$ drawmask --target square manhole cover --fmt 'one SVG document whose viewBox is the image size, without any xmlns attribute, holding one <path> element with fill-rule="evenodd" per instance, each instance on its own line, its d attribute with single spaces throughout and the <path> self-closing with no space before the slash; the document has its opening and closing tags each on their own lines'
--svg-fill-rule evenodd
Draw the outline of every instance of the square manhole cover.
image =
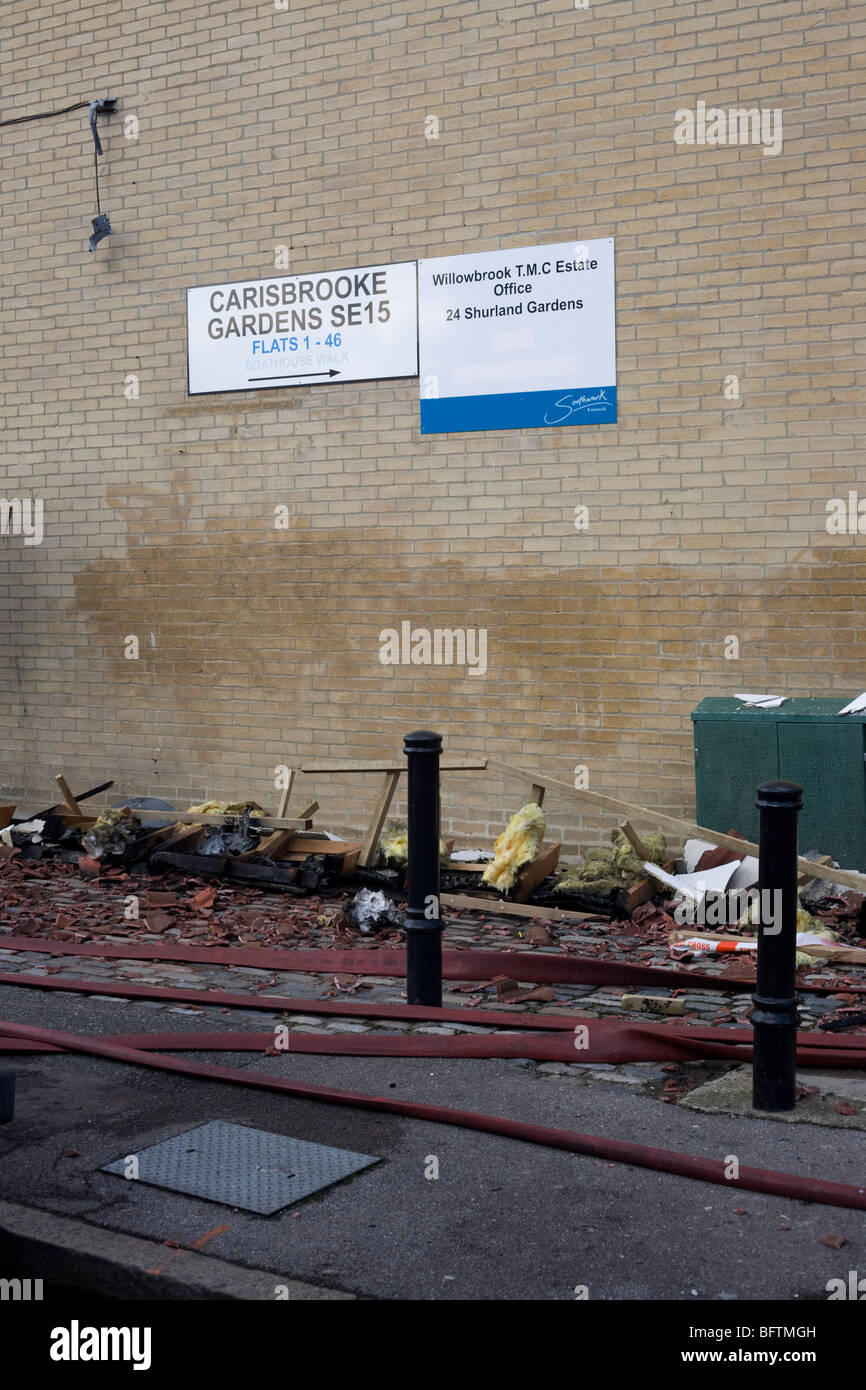
<svg viewBox="0 0 866 1390">
<path fill-rule="evenodd" d="M 129 1177 L 132 1170 L 140 1182 L 262 1214 L 271 1214 L 380 1161 L 378 1158 L 279 1135 L 228 1122 L 213 1121 L 103 1166 L 102 1171 Z"/>
</svg>

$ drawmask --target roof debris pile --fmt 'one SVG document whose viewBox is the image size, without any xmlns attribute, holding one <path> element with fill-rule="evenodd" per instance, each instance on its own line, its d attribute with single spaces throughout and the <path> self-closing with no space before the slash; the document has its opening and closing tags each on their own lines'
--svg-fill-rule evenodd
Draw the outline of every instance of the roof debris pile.
<svg viewBox="0 0 866 1390">
<path fill-rule="evenodd" d="M 324 937 L 331 946 L 349 941 L 402 943 L 408 839 L 405 823 L 386 818 L 401 769 L 389 764 L 316 765 L 303 771 L 381 772 L 386 779 L 363 838 L 348 841 L 312 825 L 319 804 L 311 801 L 295 818 L 286 815 L 293 774 L 276 815 L 250 799 L 203 799 L 181 810 L 160 799 L 132 797 L 88 814 L 83 802 L 114 785 L 110 782 L 75 798 L 62 776 L 57 778 L 64 800 L 28 818 L 0 807 L 0 876 L 4 889 L 0 930 L 82 942 L 114 934 L 269 945 Z M 552 784 L 520 770 L 531 782 L 531 797 L 511 816 L 492 849 L 455 847 L 453 838 L 440 841 L 442 905 L 482 916 L 480 932 L 504 933 L 530 950 L 556 945 L 555 930 L 580 929 L 583 953 L 611 958 L 635 956 L 658 968 L 673 957 L 681 967 L 736 974 L 747 985 L 754 970 L 758 864 L 751 845 L 736 833 L 686 838 L 682 857 L 671 856 L 662 828 L 637 833 L 625 818 L 612 827 L 610 848 L 588 847 L 580 863 L 559 865 L 560 844 L 546 842 L 545 789 Z M 802 980 L 818 971 L 866 965 L 866 897 L 850 885 L 864 880 L 815 851 L 797 862 L 801 870 L 797 962 Z M 862 1013 L 842 978 L 833 1016 L 815 1026 L 856 1027 Z M 601 797 L 613 809 L 647 820 L 645 809 Z M 127 921 L 122 906 L 131 893 L 142 903 L 138 919 Z M 487 761 L 453 760 L 447 770 L 466 771 L 486 767 Z M 295 900 L 291 912 L 274 904 L 273 894 Z M 151 885 L 156 875 L 171 891 L 158 893 Z M 38 880 L 42 896 L 25 891 Z"/>
<path fill-rule="evenodd" d="M 134 797 L 88 817 L 63 784 L 64 801 L 29 819 L 0 816 L 0 977 L 5 985 L 151 1002 L 192 1012 L 254 1010 L 288 1021 L 293 1051 L 351 1056 L 497 1057 L 536 1062 L 546 1071 L 653 1060 L 678 1073 L 665 1081 L 661 1099 L 675 1100 L 688 1086 L 682 1066 L 703 1059 L 741 1064 L 752 1056 L 751 1011 L 757 865 L 752 846 L 732 832 L 706 843 L 687 841 L 682 857 L 670 857 L 662 829 L 639 836 L 627 820 L 613 828 L 610 850 L 592 849 L 557 876 L 560 844 L 547 844 L 541 779 L 488 851 L 440 845 L 444 879 L 475 896 L 440 895 L 447 932 L 442 977 L 451 983 L 440 1010 L 411 1007 L 406 1001 L 403 914 L 406 842 L 400 823 L 384 824 L 396 774 L 377 767 L 387 779 L 363 839 L 348 841 L 311 826 L 316 802 L 288 818 L 286 793 L 276 816 L 249 801 L 198 803 L 185 811 Z M 863 878 L 819 856 L 797 860 L 801 876 L 797 984 L 802 1008 L 796 1056 L 802 1066 L 861 1067 L 866 1053 L 866 959 Z M 260 1050 L 279 1057 L 268 1032 L 143 1034 L 96 1038 L 7 1023 L 0 1028 L 5 1049 L 87 1052 L 133 1064 L 433 1119 L 474 1117 L 406 1102 L 310 1087 L 272 1072 L 262 1075 L 169 1057 L 171 1050 Z M 663 1170 L 727 1182 L 721 1168 L 691 1157 L 482 1117 L 476 1127 L 639 1163 L 648 1157 Z M 806 1199 L 863 1207 L 864 1191 L 758 1172 L 756 1190 L 769 1191 L 768 1179 Z M 574 1057 L 577 1020 L 594 1020 L 587 1055 Z M 601 904 L 595 914 L 565 910 L 575 897 L 596 892 Z M 649 822 L 651 813 L 602 797 L 609 810 Z M 658 815 L 665 831 L 675 818 Z"/>
</svg>

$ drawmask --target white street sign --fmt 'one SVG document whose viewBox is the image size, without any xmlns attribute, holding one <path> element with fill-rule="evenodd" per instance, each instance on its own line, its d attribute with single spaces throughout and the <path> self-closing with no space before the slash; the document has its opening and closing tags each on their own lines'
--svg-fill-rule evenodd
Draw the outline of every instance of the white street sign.
<svg viewBox="0 0 866 1390">
<path fill-rule="evenodd" d="M 544 246 L 422 260 L 418 262 L 421 417 L 421 434 L 607 423 L 616 421 L 614 262 L 613 237 L 585 242 L 573 241 Z"/>
<path fill-rule="evenodd" d="M 189 394 L 210 393 L 416 376 L 417 370 L 416 262 L 322 272 L 237 283 L 189 288 L 187 294 L 188 358 Z"/>
</svg>

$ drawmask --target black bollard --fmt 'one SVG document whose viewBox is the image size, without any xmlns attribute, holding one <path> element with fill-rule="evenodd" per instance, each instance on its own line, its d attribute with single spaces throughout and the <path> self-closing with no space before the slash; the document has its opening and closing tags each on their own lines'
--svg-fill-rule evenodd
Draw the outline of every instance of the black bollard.
<svg viewBox="0 0 866 1390">
<path fill-rule="evenodd" d="M 802 787 L 788 781 L 771 781 L 758 786 L 756 804 L 760 812 L 759 853 L 760 926 L 758 930 L 757 985 L 751 1019 L 753 1026 L 753 1108 L 774 1113 L 793 1110 L 795 1103 L 796 1034 L 798 1019 L 796 985 L 796 950 L 798 814 L 802 806 Z"/>
<path fill-rule="evenodd" d="M 408 900 L 405 921 L 407 948 L 407 999 L 409 1004 L 442 1007 L 442 954 L 439 891 L 440 872 L 439 859 L 440 825 L 439 760 L 442 747 L 442 736 L 429 731 L 418 731 L 405 736 L 404 745 L 408 766 Z"/>
</svg>

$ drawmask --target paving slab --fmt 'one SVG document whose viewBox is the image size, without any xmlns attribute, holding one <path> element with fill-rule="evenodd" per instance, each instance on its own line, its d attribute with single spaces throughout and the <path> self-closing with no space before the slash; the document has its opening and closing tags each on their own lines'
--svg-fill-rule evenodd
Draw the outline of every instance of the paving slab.
<svg viewBox="0 0 866 1390">
<path fill-rule="evenodd" d="M 680 1102 L 683 1106 L 708 1113 L 718 1113 L 749 1116 L 791 1124 L 812 1124 L 838 1129 L 866 1130 L 866 1073 L 861 1071 L 816 1073 L 810 1070 L 797 1075 L 797 1085 L 810 1093 L 798 1097 L 792 1112 L 765 1112 L 752 1108 L 752 1071 L 750 1066 L 739 1066 L 690 1091 Z"/>
</svg>

